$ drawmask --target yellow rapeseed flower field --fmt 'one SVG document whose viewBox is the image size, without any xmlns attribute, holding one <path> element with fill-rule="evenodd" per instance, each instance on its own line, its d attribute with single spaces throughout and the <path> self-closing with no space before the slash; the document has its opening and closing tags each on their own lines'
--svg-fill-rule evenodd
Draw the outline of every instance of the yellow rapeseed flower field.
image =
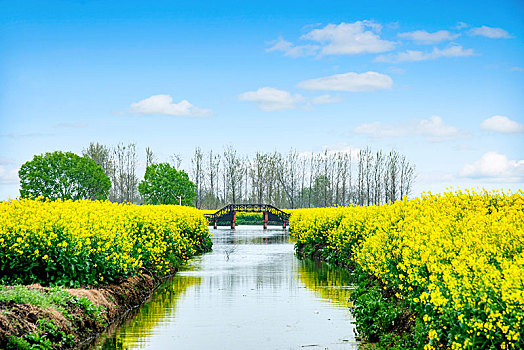
<svg viewBox="0 0 524 350">
<path fill-rule="evenodd" d="M 290 220 L 290 232 L 297 242 L 297 250 L 320 250 L 323 257 L 337 263 L 351 263 L 359 266 L 393 291 L 398 299 L 406 303 L 424 325 L 427 336 L 425 349 L 433 349 L 442 345 L 455 349 L 474 348 L 519 349 L 524 347 L 524 195 L 522 191 L 512 194 L 499 191 L 473 191 L 465 190 L 436 195 L 426 194 L 413 200 L 404 199 L 393 204 L 364 207 L 347 207 L 294 210 Z"/>
<path fill-rule="evenodd" d="M 122 277 L 133 275 L 143 268 L 158 274 L 167 273 L 171 267 L 182 263 L 198 252 L 209 250 L 211 246 L 207 221 L 198 209 L 171 205 L 137 205 L 85 200 L 73 201 L 59 201 L 22 199 L 0 202 L 0 284 L 31 283 L 72 285 L 89 284 L 112 281 Z"/>
</svg>

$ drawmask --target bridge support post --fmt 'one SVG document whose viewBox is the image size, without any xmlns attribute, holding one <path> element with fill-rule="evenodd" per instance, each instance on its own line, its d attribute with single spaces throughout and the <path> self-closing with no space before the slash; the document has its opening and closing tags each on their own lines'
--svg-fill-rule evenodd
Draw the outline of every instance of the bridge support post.
<svg viewBox="0 0 524 350">
<path fill-rule="evenodd" d="M 214 229 L 217 229 L 217 220 L 214 220 L 214 226 L 213 224 Z"/>
<path fill-rule="evenodd" d="M 266 230 L 268 225 L 268 213 L 269 212 L 265 211 L 263 213 L 263 229 Z"/>
<path fill-rule="evenodd" d="M 233 217 L 231 223 L 231 229 L 235 229 L 236 219 L 236 211 L 233 211 L 232 213 Z"/>
</svg>

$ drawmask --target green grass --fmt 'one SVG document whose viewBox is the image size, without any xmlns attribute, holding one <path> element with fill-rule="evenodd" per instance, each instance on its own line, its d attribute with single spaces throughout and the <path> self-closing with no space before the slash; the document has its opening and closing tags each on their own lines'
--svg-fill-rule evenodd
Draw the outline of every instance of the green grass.
<svg viewBox="0 0 524 350">
<path fill-rule="evenodd" d="M 64 289 L 60 287 L 54 287 L 47 290 L 34 288 L 30 288 L 27 286 L 17 285 L 12 287 L 0 286 L 0 301 L 5 302 L 11 301 L 22 304 L 29 304 L 44 309 L 52 307 L 62 314 L 66 318 L 70 320 L 80 316 L 77 314 L 74 315 L 69 313 L 75 306 L 80 308 L 84 316 L 94 321 L 103 327 L 106 326 L 104 315 L 105 314 L 103 306 L 95 306 L 87 297 L 77 297 L 70 294 Z M 37 321 L 37 332 L 26 334 L 20 337 L 10 336 L 7 349 L 50 349 L 63 346 L 70 347 L 73 345 L 75 339 L 72 334 L 66 334 L 62 331 L 60 331 L 58 325 L 52 321 L 44 318 Z"/>
<path fill-rule="evenodd" d="M 36 289 L 21 285 L 10 287 L 0 286 L 0 301 L 8 302 L 11 301 L 17 303 L 34 305 L 43 309 L 53 307 L 67 318 L 71 317 L 67 311 L 67 307 L 68 303 L 80 307 L 86 316 L 97 322 L 104 323 L 104 308 L 95 306 L 87 297 L 77 297 L 70 294 L 64 289 L 57 286 L 51 288 L 47 291 L 40 289 Z"/>
<path fill-rule="evenodd" d="M 58 309 L 61 309 L 69 301 L 74 302 L 74 297 L 65 290 L 59 287 L 53 287 L 47 292 L 43 290 L 31 288 L 21 285 L 17 285 L 13 287 L 8 287 L 0 286 L 0 301 L 8 302 L 13 301 L 16 303 L 30 304 L 42 308 L 47 308 L 53 306 Z"/>
</svg>

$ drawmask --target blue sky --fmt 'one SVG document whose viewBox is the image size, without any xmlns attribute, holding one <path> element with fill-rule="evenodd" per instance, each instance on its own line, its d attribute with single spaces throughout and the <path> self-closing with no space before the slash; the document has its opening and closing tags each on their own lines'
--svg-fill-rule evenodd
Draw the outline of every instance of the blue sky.
<svg viewBox="0 0 524 350">
<path fill-rule="evenodd" d="M 370 148 L 401 151 L 416 165 L 418 175 L 414 195 L 424 190 L 443 191 L 447 186 L 522 189 L 524 184 L 524 3 L 517 1 L 417 1 L 373 2 L 325 1 L 203 2 L 159 1 L 0 1 L 0 200 L 18 196 L 17 169 L 34 155 L 57 150 L 79 152 L 93 141 L 108 145 L 135 142 L 143 164 L 144 148 L 150 146 L 162 162 L 174 153 L 182 154 L 186 168 L 195 147 L 222 152 L 224 145 L 232 145 L 242 153 L 295 149 L 300 152 Z"/>
</svg>

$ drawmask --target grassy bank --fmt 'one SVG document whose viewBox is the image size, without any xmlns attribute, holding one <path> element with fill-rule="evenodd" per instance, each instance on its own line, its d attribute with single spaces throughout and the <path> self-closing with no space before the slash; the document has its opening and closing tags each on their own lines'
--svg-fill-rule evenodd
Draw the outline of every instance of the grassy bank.
<svg viewBox="0 0 524 350">
<path fill-rule="evenodd" d="M 93 201 L 66 201 L 13 200 L 0 203 L 0 283 L 0 348 L 67 348 L 96 333 L 129 309 L 139 305 L 148 298 L 154 288 L 162 278 L 170 275 L 182 264 L 195 254 L 210 250 L 211 244 L 207 222 L 198 209 L 175 206 L 142 206 Z"/>
<path fill-rule="evenodd" d="M 146 274 L 127 278 L 115 284 L 106 284 L 95 287 L 89 286 L 85 288 L 67 289 L 58 286 L 52 287 L 43 287 L 37 284 L 30 285 L 4 286 L 0 287 L 0 349 L 57 349 L 80 348 L 86 345 L 110 324 L 117 320 L 128 311 L 141 305 L 150 295 L 154 287 L 159 281 Z"/>
<path fill-rule="evenodd" d="M 511 194 L 484 191 L 480 193 L 466 191 L 436 195 L 425 195 L 414 200 L 379 206 L 295 210 L 290 218 L 290 233 L 296 240 L 296 248 L 299 255 L 321 259 L 350 268 L 357 288 L 351 296 L 355 306 L 352 311 L 357 321 L 357 328 L 361 336 L 381 347 L 433 349 L 442 347 L 456 349 L 468 348 L 515 349 L 523 348 L 524 303 L 524 196 L 522 192 Z"/>
</svg>

